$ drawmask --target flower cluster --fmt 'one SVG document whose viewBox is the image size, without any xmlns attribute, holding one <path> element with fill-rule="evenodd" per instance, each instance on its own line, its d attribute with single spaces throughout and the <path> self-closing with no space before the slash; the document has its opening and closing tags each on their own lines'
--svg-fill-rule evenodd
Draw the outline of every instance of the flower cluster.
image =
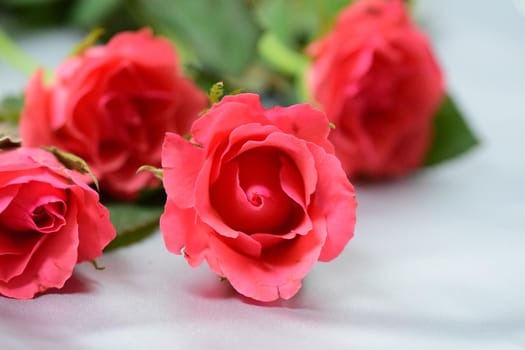
<svg viewBox="0 0 525 350">
<path fill-rule="evenodd" d="M 354 234 L 357 202 L 352 181 L 361 177 L 383 179 L 409 174 L 424 165 L 440 125 L 440 108 L 445 98 L 444 78 L 426 37 L 414 24 L 403 0 L 360 0 L 341 10 L 330 33 L 304 47 L 310 61 L 304 70 L 298 70 L 312 99 L 284 107 L 264 107 L 272 94 L 239 93 L 222 97 L 224 84 L 215 84 L 208 98 L 197 83 L 187 77 L 172 43 L 146 29 L 118 33 L 105 45 L 85 47 L 61 63 L 48 83 L 42 70 L 35 71 L 27 86 L 19 126 L 22 146 L 0 135 L 0 295 L 16 298 L 30 298 L 51 288 L 61 288 L 72 275 L 75 264 L 98 258 L 110 242 L 114 245 L 123 237 L 114 220 L 111 203 L 138 203 L 147 192 L 161 202 L 159 213 L 153 210 L 153 221 L 159 224 L 167 250 L 182 255 L 193 268 L 205 261 L 213 272 L 230 282 L 236 291 L 259 302 L 291 298 L 300 290 L 302 281 L 317 261 L 329 261 L 340 255 Z"/>
</svg>

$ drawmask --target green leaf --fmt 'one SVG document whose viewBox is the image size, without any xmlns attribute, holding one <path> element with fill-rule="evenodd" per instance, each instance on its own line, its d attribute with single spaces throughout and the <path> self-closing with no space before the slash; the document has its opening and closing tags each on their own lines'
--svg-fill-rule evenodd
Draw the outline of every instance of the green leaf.
<svg viewBox="0 0 525 350">
<path fill-rule="evenodd" d="M 0 102 L 0 122 L 5 122 L 15 124 L 17 124 L 19 120 L 21 112 L 23 108 L 24 103 L 23 96 L 19 95 L 20 96 L 7 96 L 3 98 Z"/>
<path fill-rule="evenodd" d="M 425 165 L 430 166 L 458 156 L 476 146 L 479 142 L 478 140 L 467 124 L 456 104 L 450 96 L 446 96 L 437 113 L 434 123 L 434 128 L 433 143 L 426 157 Z"/>
<path fill-rule="evenodd" d="M 85 160 L 71 153 L 61 150 L 54 146 L 42 148 L 53 154 L 65 167 L 69 169 L 74 170 L 82 174 L 88 174 L 92 180 L 98 191 L 99 187 L 98 181 L 92 172 Z"/>
<path fill-rule="evenodd" d="M 136 172 L 137 173 L 144 171 L 147 171 L 151 173 L 157 178 L 160 180 L 164 179 L 163 178 L 163 170 L 162 168 L 158 168 L 150 165 L 143 165 L 138 168 Z"/>
<path fill-rule="evenodd" d="M 30 57 L 17 46 L 4 31 L 0 27 L 0 61 L 3 61 L 19 71 L 25 75 L 30 76 L 39 66 L 38 62 L 37 62 Z"/>
<path fill-rule="evenodd" d="M 69 0 L 0 0 L 0 23 L 6 28 L 25 30 L 29 28 L 36 29 L 49 26 L 60 26 L 67 17 L 70 6 L 73 1 Z"/>
<path fill-rule="evenodd" d="M 122 247 L 131 245 L 144 239 L 154 233 L 158 228 L 160 216 L 163 211 L 163 207 L 159 206 L 143 205 L 135 203 L 114 203 L 107 205 L 111 220 L 117 232 L 117 236 L 104 250 L 109 251 Z"/>
<path fill-rule="evenodd" d="M 221 80 L 221 82 L 214 83 L 210 89 L 209 94 L 208 93 L 210 105 L 212 105 L 219 102 L 224 93 L 224 84 Z"/>
<path fill-rule="evenodd" d="M 310 102 L 309 88 L 306 81 L 307 70 L 309 66 L 309 62 L 307 58 L 298 52 L 288 47 L 278 38 L 272 32 L 267 32 L 259 39 L 258 48 L 260 55 L 266 63 L 270 64 L 273 68 L 280 72 L 294 77 L 294 85 L 297 101 L 298 102 Z"/>
<path fill-rule="evenodd" d="M 237 0 L 137 0 L 140 8 L 135 11 L 137 16 L 142 15 L 145 22 L 160 30 L 162 34 L 167 35 L 175 34 L 177 39 L 182 41 L 189 47 L 193 48 L 200 63 L 213 70 L 230 74 L 239 74 L 254 60 L 258 31 L 256 24 L 244 2 Z"/>
<path fill-rule="evenodd" d="M 0 102 L 0 149 L 3 150 L 15 148 L 21 146 L 21 141 L 19 137 L 18 126 L 18 122 L 23 105 L 23 97 L 21 96 L 8 96 L 3 98 Z"/>
<path fill-rule="evenodd" d="M 121 4 L 124 0 L 77 0 L 73 5 L 71 15 L 71 20 L 76 24 L 86 28 L 90 28 L 97 25 L 111 15 Z"/>
<path fill-rule="evenodd" d="M 294 0 L 261 0 L 257 10 L 257 17 L 263 28 L 272 33 L 277 38 L 286 45 L 295 49 L 302 46 L 314 36 L 318 26 L 318 21 L 317 14 L 309 9 L 309 0 L 302 1 Z"/>
<path fill-rule="evenodd" d="M 60 1 L 61 0 L 3 0 L 2 3 L 3 5 L 12 6 L 32 6 L 48 4 Z"/>
<path fill-rule="evenodd" d="M 289 47 L 296 49 L 301 48 L 312 41 L 330 30 L 336 16 L 342 8 L 350 4 L 353 0 L 260 0 L 257 10 L 257 17 L 262 27 L 271 32 L 281 41 Z"/>
<path fill-rule="evenodd" d="M 268 32 L 262 35 L 258 43 L 258 50 L 263 59 L 281 72 L 286 74 L 293 75 L 302 74 L 306 65 L 308 65 L 308 60 L 301 54 L 288 47 L 278 38 L 272 32 Z"/>
<path fill-rule="evenodd" d="M 4 150 L 8 150 L 20 147 L 21 145 L 21 140 L 12 138 L 11 136 L 3 134 L 1 131 L 1 123 L 0 125 L 0 151 Z"/>
</svg>

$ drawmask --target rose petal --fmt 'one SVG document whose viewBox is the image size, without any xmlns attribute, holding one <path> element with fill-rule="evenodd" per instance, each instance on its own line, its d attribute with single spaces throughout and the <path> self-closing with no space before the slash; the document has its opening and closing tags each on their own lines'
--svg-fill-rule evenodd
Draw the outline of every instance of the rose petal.
<svg viewBox="0 0 525 350">
<path fill-rule="evenodd" d="M 11 203 L 0 215 L 0 220 L 6 228 L 15 232 L 28 232 L 33 231 L 45 233 L 55 232 L 61 229 L 65 224 L 64 215 L 67 209 L 65 203 L 67 199 L 66 195 L 63 190 L 58 189 L 46 183 L 31 181 L 20 188 L 16 196 Z"/>
<path fill-rule="evenodd" d="M 179 208 L 174 201 L 168 198 L 164 212 L 160 219 L 160 229 L 163 235 L 164 241 L 167 249 L 171 252 L 178 255 L 182 254 L 184 248 L 184 255 L 191 266 L 196 266 L 200 265 L 205 255 L 208 244 L 208 237 L 210 228 L 201 222 L 198 218 L 193 208 Z"/>
<path fill-rule="evenodd" d="M 200 218 L 222 236 L 229 237 L 236 237 L 243 232 L 234 230 L 224 223 L 222 219 L 214 209 L 210 202 L 210 184 L 214 184 L 221 172 L 222 164 L 231 160 L 238 155 L 245 139 L 256 140 L 264 140 L 268 134 L 280 130 L 272 125 L 262 125 L 259 123 L 248 123 L 239 126 L 232 130 L 228 137 L 228 142 L 217 148 L 212 156 L 212 160 L 206 161 L 199 178 L 201 182 L 197 182 L 196 187 L 196 199 L 195 206 Z M 247 98 L 253 98 L 249 94 Z"/>
<path fill-rule="evenodd" d="M 168 118 L 168 123 L 175 123 L 168 126 L 168 130 L 172 130 L 175 131 L 181 135 L 185 135 L 189 133 L 193 122 L 194 122 L 201 111 L 207 106 L 208 102 L 207 96 L 190 80 L 183 77 L 180 77 L 177 81 L 176 91 L 178 94 L 176 114 L 179 118 Z"/>
<path fill-rule="evenodd" d="M 22 233 L 14 235 L 12 232 L 5 232 L 0 231 L 0 243 L 2 248 L 0 252 L 0 290 L 3 281 L 5 284 L 15 277 L 21 275 L 25 270 L 30 260 L 41 245 L 48 235 L 43 235 L 31 233 Z"/>
<path fill-rule="evenodd" d="M 266 147 L 252 149 L 243 153 L 223 165 L 221 175 L 216 183 L 211 186 L 211 199 L 214 209 L 218 211 L 224 221 L 232 228 L 244 233 L 267 232 L 277 234 L 287 232 L 290 219 L 293 215 L 296 204 L 281 188 L 279 181 L 279 170 L 281 166 L 278 150 Z"/>
<path fill-rule="evenodd" d="M 115 227 L 111 224 L 108 210 L 99 201 L 98 193 L 90 188 L 84 188 L 80 186 L 71 186 L 70 202 L 75 201 L 78 207 L 83 208 L 79 212 L 77 217 L 79 241 L 77 263 L 95 259 L 102 255 L 103 248 L 116 237 Z"/>
<path fill-rule="evenodd" d="M 110 189 L 111 194 L 123 200 L 135 200 L 138 194 L 136 189 L 146 189 L 154 187 L 159 184 L 159 180 L 151 174 L 144 172 L 138 174 L 136 173 L 140 166 L 146 164 L 143 162 L 136 164 L 130 161 L 124 166 L 120 168 L 118 172 L 107 173 L 99 182 L 101 188 Z"/>
<path fill-rule="evenodd" d="M 252 258 L 237 252 L 215 237 L 210 237 L 210 248 L 213 252 L 212 254 L 216 259 L 221 271 L 214 271 L 223 274 L 239 293 L 257 300 L 264 301 L 270 301 L 278 299 L 280 296 L 279 285 L 293 284 L 296 290 L 300 289 L 301 284 L 300 280 L 288 281 L 285 283 L 281 282 L 282 277 L 277 275 L 277 271 L 270 266 L 265 266 L 265 264 L 258 259 Z"/>
<path fill-rule="evenodd" d="M 306 142 L 288 134 L 278 132 L 274 132 L 268 136 L 264 141 L 247 141 L 242 147 L 239 152 L 244 152 L 254 148 L 263 147 L 273 147 L 280 150 L 284 154 L 288 156 L 295 164 L 303 180 L 304 188 L 305 205 L 308 206 L 310 199 L 310 195 L 314 192 L 317 181 L 317 171 L 316 171 L 313 158 L 308 149 Z"/>
<path fill-rule="evenodd" d="M 293 135 L 304 140 L 312 142 L 324 148 L 329 152 L 333 153 L 334 150 L 332 145 L 327 139 L 330 132 L 329 121 L 325 113 L 312 107 L 307 104 L 298 104 L 288 107 L 275 107 L 267 111 L 267 117 L 283 131 Z"/>
<path fill-rule="evenodd" d="M 339 161 L 335 156 L 328 154 L 321 148 L 310 143 L 308 146 L 315 160 L 319 180 L 315 195 L 315 203 L 312 207 L 319 207 L 319 213 L 326 222 L 327 237 L 318 260 L 324 261 L 328 261 L 334 258 L 341 253 L 348 241 L 353 237 L 356 218 L 355 215 L 357 204 L 354 189 L 342 169 Z"/>
<path fill-rule="evenodd" d="M 255 258 L 260 258 L 262 251 L 262 245 L 259 241 L 255 239 L 250 235 L 241 232 L 238 236 L 234 238 L 222 236 L 216 236 L 224 242 L 231 248 L 242 254 Z"/>
<path fill-rule="evenodd" d="M 13 199 L 17 194 L 20 188 L 20 186 L 14 185 L 10 186 L 4 186 L 0 187 L 0 215 L 1 215 L 3 211 L 7 208 Z"/>
<path fill-rule="evenodd" d="M 204 163 L 195 183 L 194 206 L 197 213 L 198 217 L 214 231 L 222 236 L 234 238 L 238 236 L 242 232 L 235 230 L 226 224 L 215 209 L 213 207 L 210 200 L 210 170 L 213 162 L 207 159 Z"/>
<path fill-rule="evenodd" d="M 65 224 L 64 214 L 67 209 L 66 204 L 62 201 L 53 201 L 42 205 L 35 208 L 31 214 L 33 223 L 36 227 L 39 232 L 44 233 L 51 233 L 59 231 Z"/>
<path fill-rule="evenodd" d="M 259 243 L 263 249 L 269 248 L 285 241 L 294 239 L 298 235 L 305 235 L 311 232 L 312 228 L 313 228 L 312 223 L 308 215 L 301 213 L 300 217 L 296 212 L 297 217 L 293 219 L 293 223 L 297 222 L 293 228 L 288 232 L 283 234 L 275 235 L 277 234 L 259 233 L 255 233 L 250 235 L 250 237 Z"/>
<path fill-rule="evenodd" d="M 204 162 L 204 151 L 185 140 L 179 135 L 172 133 L 166 133 L 162 149 L 162 166 L 164 171 L 163 184 L 168 195 L 175 203 L 178 207 L 187 208 L 194 206 L 195 188 L 195 184 Z"/>
<path fill-rule="evenodd" d="M 68 208 L 68 214 L 66 218 L 67 225 L 62 229 L 60 233 L 49 235 L 45 235 L 43 239 L 39 240 L 35 246 L 32 252 L 28 253 L 30 257 L 25 267 L 22 259 L 15 259 L 18 264 L 17 269 L 23 267 L 22 271 L 30 271 L 33 273 L 22 273 L 6 282 L 0 281 L 0 294 L 10 297 L 21 299 L 31 298 L 37 293 L 42 292 L 50 288 L 61 288 L 64 284 L 66 280 L 70 278 L 77 259 L 78 235 L 78 227 L 75 219 L 78 214 L 78 208 L 74 202 Z M 13 268 L 8 265 L 7 268 Z"/>
<path fill-rule="evenodd" d="M 178 60 L 173 47 L 169 41 L 161 37 L 154 37 L 150 28 L 145 28 L 135 32 L 122 32 L 118 35 L 112 38 L 104 48 L 104 54 L 112 53 L 128 59 L 145 66 L 164 66 L 174 67 L 178 65 Z M 103 54 L 94 50 L 92 54 L 88 49 L 87 55 L 100 55 Z"/>
<path fill-rule="evenodd" d="M 25 91 L 25 104 L 20 116 L 19 129 L 20 134 L 25 146 L 29 146 L 37 144 L 42 145 L 49 145 L 53 144 L 53 139 L 49 134 L 41 132 L 42 125 L 49 125 L 48 113 L 50 108 L 50 91 L 44 86 L 43 79 L 43 72 L 40 68 L 29 81 Z M 0 169 L 10 167 L 5 163 L 0 165 Z M 31 163 L 26 163 L 26 166 L 31 166 Z M 16 156 L 11 159 L 16 161 Z"/>
<path fill-rule="evenodd" d="M 299 236 L 295 239 L 264 251 L 261 257 L 257 259 L 238 253 L 216 237 L 210 237 L 210 255 L 215 257 L 220 273 L 227 278 L 234 288 L 240 293 L 251 298 L 262 301 L 272 301 L 279 298 L 288 299 L 294 296 L 301 287 L 301 281 L 317 260 L 327 230 L 323 227 L 324 223 L 321 219 L 317 224 L 318 228 L 304 236 Z"/>
<path fill-rule="evenodd" d="M 240 94 L 232 96 L 225 96 L 220 103 L 216 104 L 205 114 L 194 123 L 191 131 L 192 135 L 197 142 L 203 145 L 212 152 L 222 140 L 227 140 L 229 133 L 238 126 L 249 123 L 259 123 L 264 125 L 269 123 L 268 119 L 264 116 L 264 111 L 257 94 Z"/>
<path fill-rule="evenodd" d="M 292 162 L 288 156 L 282 155 L 280 157 L 280 162 L 281 166 L 279 172 L 279 182 L 283 192 L 305 210 L 306 210 L 307 197 L 304 191 L 305 186 L 304 185 L 303 180 L 296 165 Z"/>
<path fill-rule="evenodd" d="M 279 131 L 279 129 L 273 125 L 262 125 L 259 123 L 248 123 L 237 127 L 233 130 L 231 132 L 228 137 L 228 142 L 217 148 L 212 156 L 214 161 L 210 173 L 210 183 L 214 183 L 217 179 L 221 171 L 222 164 L 230 161 L 239 155 L 241 148 L 246 140 L 257 141 L 263 141 L 267 136 L 273 132 Z"/>
</svg>

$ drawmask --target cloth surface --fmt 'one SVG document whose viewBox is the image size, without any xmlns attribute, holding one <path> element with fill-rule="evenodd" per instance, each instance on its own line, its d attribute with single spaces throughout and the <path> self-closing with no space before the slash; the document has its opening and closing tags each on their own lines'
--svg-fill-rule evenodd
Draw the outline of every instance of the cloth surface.
<svg viewBox="0 0 525 350">
<path fill-rule="evenodd" d="M 303 289 L 291 300 L 262 305 L 239 296 L 204 266 L 192 270 L 181 257 L 167 253 L 159 233 L 136 245 L 110 253 L 97 261 L 106 270 L 98 272 L 88 263 L 77 266 L 74 276 L 61 291 L 25 301 L 0 298 L 0 347 L 6 350 L 45 349 L 269 349 L 383 349 L 512 350 L 525 348 L 525 231 L 524 227 L 525 187 L 524 129 L 525 123 L 525 1 L 419 0 L 416 16 L 429 34 L 446 73 L 448 89 L 461 107 L 482 143 L 476 150 L 456 160 L 423 171 L 400 181 L 356 187 L 359 205 L 356 235 L 339 258 L 332 263 L 318 263 L 304 281 Z M 17 38 L 23 47 L 49 65 L 57 64 L 80 35 L 58 29 L 31 37 Z M 0 64 L 0 94 L 15 92 L 23 87 L 25 79 Z"/>
</svg>

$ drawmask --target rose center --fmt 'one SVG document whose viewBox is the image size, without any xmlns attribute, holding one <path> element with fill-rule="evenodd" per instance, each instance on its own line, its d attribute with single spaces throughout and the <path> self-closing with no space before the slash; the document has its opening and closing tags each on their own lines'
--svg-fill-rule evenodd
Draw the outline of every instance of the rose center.
<svg viewBox="0 0 525 350">
<path fill-rule="evenodd" d="M 223 165 L 219 178 L 211 188 L 211 198 L 212 204 L 227 225 L 236 230 L 250 234 L 257 233 L 266 233 L 279 234 L 287 232 L 296 221 L 300 211 L 298 204 L 286 194 L 281 185 L 280 178 L 282 166 L 278 151 L 272 148 L 266 147 L 250 150 L 245 152 Z"/>
<path fill-rule="evenodd" d="M 49 233 L 57 231 L 65 225 L 65 206 L 64 202 L 58 201 L 60 202 L 52 202 L 41 205 L 35 208 L 32 213 L 31 216 L 34 224 L 38 230 L 43 233 Z"/>
<path fill-rule="evenodd" d="M 254 206 L 259 207 L 263 204 L 263 200 L 259 193 L 257 189 L 249 189 L 248 192 L 251 195 L 248 197 L 250 201 Z"/>
<path fill-rule="evenodd" d="M 12 198 L 11 202 L 0 214 L 0 222 L 8 231 L 20 233 L 27 233 L 31 232 L 44 234 L 56 232 L 66 225 L 67 204 L 67 195 L 65 191 L 53 187 L 49 184 L 35 181 L 31 181 L 27 183 L 19 186 L 16 196 Z"/>
</svg>

